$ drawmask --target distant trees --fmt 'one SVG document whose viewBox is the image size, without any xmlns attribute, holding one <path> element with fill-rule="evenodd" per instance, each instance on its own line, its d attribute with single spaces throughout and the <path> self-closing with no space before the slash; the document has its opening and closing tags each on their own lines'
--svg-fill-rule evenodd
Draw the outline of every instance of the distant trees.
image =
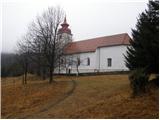
<svg viewBox="0 0 160 120">
<path fill-rule="evenodd" d="M 23 72 L 21 67 L 19 63 L 17 62 L 18 56 L 14 53 L 1 53 L 1 77 L 13 76 L 17 76 L 22 75 Z"/>
<path fill-rule="evenodd" d="M 53 79 L 53 75 L 54 69 L 60 64 L 58 64 L 63 53 L 63 47 L 65 46 L 63 41 L 59 39 L 58 34 L 58 29 L 60 24 L 64 18 L 64 11 L 59 7 L 55 7 L 57 8 L 47 8 L 49 9 L 42 14 L 42 15 L 37 17 L 35 21 L 33 21 L 31 25 L 29 27 L 28 31 L 25 36 L 22 39 L 23 42 L 19 43 L 19 52 L 23 59 L 25 63 L 25 71 L 26 73 L 28 64 L 32 63 L 33 64 L 34 62 L 37 68 L 37 74 L 40 75 L 42 70 L 43 78 L 45 78 L 46 71 L 47 72 L 49 73 L 49 82 L 52 83 Z M 30 62 L 27 61 L 31 60 L 30 61 Z"/>
<path fill-rule="evenodd" d="M 155 0 L 157 1 L 149 1 L 148 8 L 148 9 L 141 13 L 138 20 L 136 25 L 136 29 L 132 29 L 132 32 L 133 40 L 130 41 L 131 46 L 129 48 L 128 46 L 127 55 L 125 56 L 126 60 L 126 65 L 130 70 L 134 71 L 136 70 L 142 74 L 147 75 L 149 75 L 153 73 L 155 74 L 159 74 L 159 1 Z M 136 72 L 132 73 L 135 75 Z M 142 84 L 142 86 L 145 85 L 147 84 Z M 137 79 L 139 78 L 133 77 Z M 143 80 L 140 82 L 144 82 Z M 134 83 L 133 80 L 132 83 Z M 137 81 L 136 79 L 135 81 Z"/>
</svg>

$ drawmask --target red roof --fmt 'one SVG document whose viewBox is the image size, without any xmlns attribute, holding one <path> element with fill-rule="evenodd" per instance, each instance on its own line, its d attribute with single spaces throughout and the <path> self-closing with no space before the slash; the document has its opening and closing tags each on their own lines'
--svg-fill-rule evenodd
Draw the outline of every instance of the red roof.
<svg viewBox="0 0 160 120">
<path fill-rule="evenodd" d="M 59 29 L 58 34 L 67 33 L 67 34 L 71 34 L 71 30 L 69 28 L 65 27 Z"/>
<path fill-rule="evenodd" d="M 95 52 L 98 47 L 116 46 L 117 45 L 129 45 L 130 43 L 129 44 L 130 39 L 131 39 L 127 33 L 121 33 L 123 34 L 118 34 L 114 35 L 101 37 L 95 38 L 90 39 L 76 42 L 72 42 L 67 45 L 64 50 L 65 52 L 65 54 L 73 54 L 77 53 L 90 52 Z"/>
<path fill-rule="evenodd" d="M 65 16 L 64 22 L 60 25 L 63 26 L 58 30 L 58 34 L 66 33 L 71 34 L 71 30 L 68 28 L 69 24 L 68 25 L 67 21 Z"/>
</svg>

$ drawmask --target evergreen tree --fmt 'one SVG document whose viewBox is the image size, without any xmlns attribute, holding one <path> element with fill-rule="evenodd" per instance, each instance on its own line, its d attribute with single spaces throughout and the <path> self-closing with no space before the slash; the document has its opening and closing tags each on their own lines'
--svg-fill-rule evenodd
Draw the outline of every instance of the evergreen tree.
<svg viewBox="0 0 160 120">
<path fill-rule="evenodd" d="M 139 18 L 137 22 L 136 27 L 135 29 L 132 29 L 132 32 L 133 40 L 130 41 L 131 46 L 127 48 L 127 55 L 125 56 L 126 60 L 126 65 L 130 70 L 134 70 L 140 68 L 144 68 L 144 69 L 147 74 L 154 73 L 158 74 L 159 72 L 159 1 L 149 1 L 148 8 L 148 9 L 143 12 L 139 16 Z"/>
</svg>

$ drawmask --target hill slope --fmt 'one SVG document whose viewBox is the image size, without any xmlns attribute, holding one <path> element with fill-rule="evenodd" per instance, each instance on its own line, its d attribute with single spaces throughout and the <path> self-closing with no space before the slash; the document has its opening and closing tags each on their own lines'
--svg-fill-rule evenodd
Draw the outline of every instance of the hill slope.
<svg viewBox="0 0 160 120">
<path fill-rule="evenodd" d="M 26 91 L 26 96 L 27 102 L 23 102 L 26 104 L 22 104 L 22 100 L 24 99 L 24 95 L 22 92 L 22 88 L 21 84 L 17 82 L 18 83 L 13 84 L 8 82 L 4 83 L 2 81 L 2 118 L 158 118 L 159 113 L 158 98 L 158 89 L 156 88 L 151 89 L 148 94 L 141 97 L 131 98 L 131 91 L 129 87 L 128 75 L 101 75 L 97 76 L 73 77 L 65 77 L 63 76 L 55 78 L 57 82 L 50 85 L 45 81 L 30 80 Z M 8 81 L 13 81 L 10 77 Z M 16 91 L 11 91 L 16 87 Z M 72 81 L 76 82 L 74 85 Z M 16 106 L 17 109 L 13 110 Z M 13 95 L 8 96 L 12 93 Z M 18 77 L 16 78 L 18 82 Z M 33 79 L 32 77 L 29 79 Z M 14 99 L 14 101 L 10 101 Z M 17 106 L 21 105 L 21 107 Z"/>
</svg>

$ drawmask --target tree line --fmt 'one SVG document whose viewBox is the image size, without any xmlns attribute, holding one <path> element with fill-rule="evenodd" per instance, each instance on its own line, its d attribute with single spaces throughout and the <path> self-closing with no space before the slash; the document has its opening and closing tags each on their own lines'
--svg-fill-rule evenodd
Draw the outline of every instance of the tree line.
<svg viewBox="0 0 160 120">
<path fill-rule="evenodd" d="M 1 77 L 16 76 L 22 75 L 23 73 L 21 67 L 18 63 L 17 60 L 18 60 L 18 56 L 14 53 L 1 53 Z"/>
</svg>

